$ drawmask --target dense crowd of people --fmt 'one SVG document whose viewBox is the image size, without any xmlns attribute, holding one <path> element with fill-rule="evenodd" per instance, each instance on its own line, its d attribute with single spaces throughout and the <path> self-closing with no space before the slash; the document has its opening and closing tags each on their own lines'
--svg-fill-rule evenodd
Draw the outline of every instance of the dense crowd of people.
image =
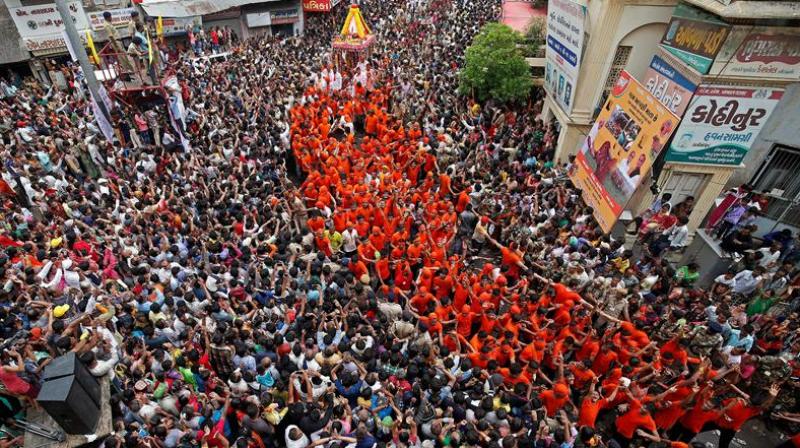
<svg viewBox="0 0 800 448">
<path fill-rule="evenodd" d="M 707 288 L 696 286 L 701 266 L 674 266 L 663 256 L 686 245 L 691 198 L 674 205 L 663 195 L 635 222 L 643 255 L 602 232 L 567 177 L 571 163 L 552 160 L 558 129 L 540 119 L 541 99 L 536 91 L 527 105 L 478 104 L 456 93 L 463 51 L 482 24 L 497 18 L 500 4 L 492 0 L 362 0 L 360 6 L 378 39 L 369 58 L 348 71 L 333 66 L 330 42 L 346 8 L 333 11 L 339 18 L 307 14 L 304 36 L 233 39 L 229 33 L 208 48 L 205 35 L 191 33 L 188 52 L 163 52 L 164 66 L 176 71 L 187 120 L 171 124 L 164 104 L 114 113 L 119 130 L 111 141 L 105 139 L 74 77 L 63 90 L 29 79 L 4 79 L 0 107 L 2 226 L 0 232 L 1 413 L 6 419 L 36 404 L 41 372 L 54 358 L 73 351 L 92 373 L 110 383 L 113 432 L 102 441 L 103 447 L 538 447 L 685 447 L 701 431 L 719 429 L 719 446 L 726 448 L 746 421 L 761 416 L 773 431 L 800 434 L 800 360 L 798 278 L 792 233 L 769 233 L 761 249 L 751 235 L 753 207 L 742 190 L 713 218 L 717 235 L 744 258 Z M 197 60 L 193 54 L 221 50 L 234 52 L 227 61 Z M 12 424 L 7 421 L 0 447 L 21 443 Z"/>
</svg>

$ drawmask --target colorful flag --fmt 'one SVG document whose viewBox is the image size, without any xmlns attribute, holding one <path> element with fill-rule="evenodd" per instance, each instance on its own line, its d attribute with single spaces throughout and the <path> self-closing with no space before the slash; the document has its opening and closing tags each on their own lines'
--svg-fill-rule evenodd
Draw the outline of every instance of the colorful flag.
<svg viewBox="0 0 800 448">
<path fill-rule="evenodd" d="M 151 42 L 149 35 L 149 32 L 146 26 L 145 28 L 145 34 L 148 51 L 148 58 L 149 64 L 153 64 L 153 52 Z"/>
<path fill-rule="evenodd" d="M 86 33 L 87 44 L 90 50 L 95 63 L 99 65 L 100 64 L 100 60 L 97 53 L 96 48 L 93 41 L 92 35 L 90 30 L 87 30 Z"/>
</svg>

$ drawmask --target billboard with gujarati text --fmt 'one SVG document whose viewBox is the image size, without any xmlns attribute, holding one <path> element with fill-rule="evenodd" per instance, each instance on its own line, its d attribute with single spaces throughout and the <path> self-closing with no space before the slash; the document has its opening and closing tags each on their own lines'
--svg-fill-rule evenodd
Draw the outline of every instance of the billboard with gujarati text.
<svg viewBox="0 0 800 448">
<path fill-rule="evenodd" d="M 671 144 L 665 160 L 671 162 L 723 165 L 739 165 L 782 96 L 784 90 L 771 88 L 749 88 L 730 86 L 701 85 L 696 92 L 693 100 Z"/>
</svg>

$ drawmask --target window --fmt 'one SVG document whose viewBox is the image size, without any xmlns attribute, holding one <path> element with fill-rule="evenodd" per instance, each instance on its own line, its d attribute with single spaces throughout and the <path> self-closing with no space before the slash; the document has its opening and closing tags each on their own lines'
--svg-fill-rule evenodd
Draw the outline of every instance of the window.
<svg viewBox="0 0 800 448">
<path fill-rule="evenodd" d="M 598 115 L 600 110 L 603 106 L 611 90 L 619 78 L 621 72 L 626 67 L 632 51 L 632 46 L 618 46 L 615 53 L 604 87 L 603 93 L 595 110 L 594 117 Z"/>
<path fill-rule="evenodd" d="M 767 193 L 770 198 L 769 206 L 765 212 L 765 217 L 774 220 L 778 220 L 786 224 L 794 226 L 800 225 L 800 208 L 797 203 L 800 198 L 800 176 L 796 175 L 800 172 L 800 150 L 782 145 L 776 145 L 764 161 L 751 182 L 756 191 Z"/>
</svg>

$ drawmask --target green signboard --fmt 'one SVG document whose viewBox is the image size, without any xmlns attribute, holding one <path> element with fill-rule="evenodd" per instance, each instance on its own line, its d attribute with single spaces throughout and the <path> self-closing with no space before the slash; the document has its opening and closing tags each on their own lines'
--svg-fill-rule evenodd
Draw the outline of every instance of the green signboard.
<svg viewBox="0 0 800 448">
<path fill-rule="evenodd" d="M 730 30 L 730 26 L 715 16 L 688 5 L 680 3 L 676 7 L 661 43 L 664 49 L 694 69 L 701 74 L 707 74 L 717 54 L 720 50 L 726 39 Z"/>
</svg>

